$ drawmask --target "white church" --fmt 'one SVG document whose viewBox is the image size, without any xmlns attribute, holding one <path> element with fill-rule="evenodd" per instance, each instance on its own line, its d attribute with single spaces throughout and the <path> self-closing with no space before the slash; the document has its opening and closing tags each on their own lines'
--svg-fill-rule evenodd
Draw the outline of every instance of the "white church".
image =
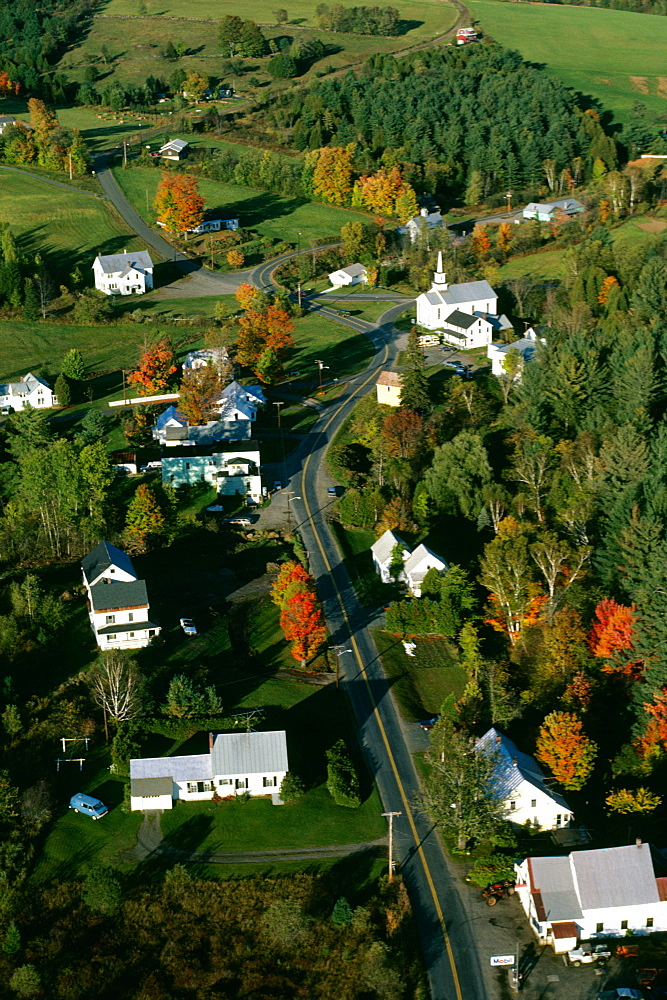
<svg viewBox="0 0 667 1000">
<path fill-rule="evenodd" d="M 417 325 L 429 330 L 438 330 L 445 341 L 463 350 L 490 346 L 494 335 L 512 327 L 506 316 L 497 314 L 497 294 L 490 284 L 485 280 L 450 285 L 442 268 L 442 253 L 439 251 L 437 269 L 430 289 L 416 298 Z"/>
</svg>

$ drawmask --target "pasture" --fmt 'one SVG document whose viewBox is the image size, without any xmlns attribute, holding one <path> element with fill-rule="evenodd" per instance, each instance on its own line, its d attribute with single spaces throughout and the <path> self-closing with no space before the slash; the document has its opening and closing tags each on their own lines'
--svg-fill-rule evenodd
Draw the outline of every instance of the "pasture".
<svg viewBox="0 0 667 1000">
<path fill-rule="evenodd" d="M 667 112 L 667 69 L 665 65 L 665 53 L 667 45 L 667 18 L 655 15 L 639 14 L 599 8 L 471 0 L 470 9 L 486 34 L 505 46 L 518 50 L 525 59 L 543 65 L 548 73 L 573 89 L 596 99 L 604 109 L 610 109 L 619 122 L 629 122 L 633 101 L 643 101 L 655 118 Z"/>
</svg>

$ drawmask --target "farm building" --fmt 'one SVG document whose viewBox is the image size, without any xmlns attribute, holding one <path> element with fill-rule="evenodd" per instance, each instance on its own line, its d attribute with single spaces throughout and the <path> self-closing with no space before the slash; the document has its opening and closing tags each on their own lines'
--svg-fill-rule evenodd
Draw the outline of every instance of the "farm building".
<svg viewBox="0 0 667 1000">
<path fill-rule="evenodd" d="M 546 203 L 529 203 L 523 210 L 523 218 L 527 220 L 536 220 L 544 222 L 550 222 L 562 214 L 569 216 L 573 216 L 581 213 L 585 211 L 585 206 L 580 202 L 573 198 L 565 198 Z"/>
<path fill-rule="evenodd" d="M 147 250 L 111 255 L 97 255 L 93 266 L 95 287 L 108 295 L 121 295 L 142 294 L 153 288 L 153 263 Z"/>
<path fill-rule="evenodd" d="M 158 154 L 162 158 L 178 162 L 186 157 L 189 145 L 187 141 L 179 139 L 175 139 L 165 144 L 159 149 Z"/>
<path fill-rule="evenodd" d="M 331 273 L 328 276 L 331 284 L 334 288 L 338 288 L 363 283 L 367 280 L 367 272 L 365 267 L 361 263 L 356 263 Z"/>
<path fill-rule="evenodd" d="M 377 400 L 380 404 L 398 407 L 401 405 L 401 392 L 402 378 L 400 373 L 389 371 L 384 371 L 380 373 L 376 384 Z"/>
</svg>

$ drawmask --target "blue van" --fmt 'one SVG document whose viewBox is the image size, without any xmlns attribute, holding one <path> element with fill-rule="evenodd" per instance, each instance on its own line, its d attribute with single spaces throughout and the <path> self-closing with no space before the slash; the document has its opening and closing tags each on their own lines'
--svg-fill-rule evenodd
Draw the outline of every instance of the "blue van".
<svg viewBox="0 0 667 1000">
<path fill-rule="evenodd" d="M 99 800 L 83 793 L 77 793 L 71 797 L 69 807 L 85 815 L 91 816 L 95 821 L 106 815 L 109 811 L 107 807 Z"/>
</svg>

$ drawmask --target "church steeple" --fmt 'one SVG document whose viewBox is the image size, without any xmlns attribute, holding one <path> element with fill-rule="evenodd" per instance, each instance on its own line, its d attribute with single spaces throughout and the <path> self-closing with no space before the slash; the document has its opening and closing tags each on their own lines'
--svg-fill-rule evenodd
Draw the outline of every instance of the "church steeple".
<svg viewBox="0 0 667 1000">
<path fill-rule="evenodd" d="M 448 290 L 448 284 L 446 278 L 446 274 L 443 270 L 442 257 L 442 253 L 440 250 L 438 253 L 437 269 L 434 273 L 433 289 L 438 291 L 445 292 Z"/>
</svg>

